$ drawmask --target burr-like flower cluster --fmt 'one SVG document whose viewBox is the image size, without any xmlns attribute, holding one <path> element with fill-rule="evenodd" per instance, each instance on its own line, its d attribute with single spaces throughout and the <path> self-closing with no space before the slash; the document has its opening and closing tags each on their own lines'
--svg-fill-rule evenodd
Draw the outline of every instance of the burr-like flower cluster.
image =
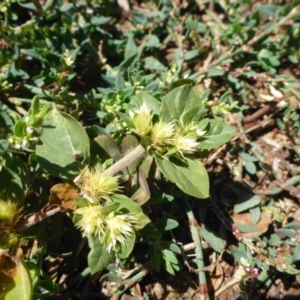
<svg viewBox="0 0 300 300">
<path fill-rule="evenodd" d="M 176 153 L 183 157 L 187 154 L 191 154 L 197 151 L 199 147 L 198 139 L 206 133 L 198 127 L 198 123 L 193 122 L 186 124 L 182 121 L 176 121 L 168 123 L 161 120 L 153 124 L 153 113 L 149 107 L 144 103 L 140 108 L 130 111 L 129 114 L 132 124 L 132 130 L 142 138 L 149 137 L 151 141 L 151 146 L 156 150 L 164 154 L 169 151 L 172 153 Z"/>
</svg>

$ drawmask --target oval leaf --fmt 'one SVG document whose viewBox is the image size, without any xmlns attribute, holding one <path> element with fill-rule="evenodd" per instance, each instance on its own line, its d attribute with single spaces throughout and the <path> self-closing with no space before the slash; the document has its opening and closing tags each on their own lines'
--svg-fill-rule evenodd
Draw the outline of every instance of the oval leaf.
<svg viewBox="0 0 300 300">
<path fill-rule="evenodd" d="M 88 163 L 90 148 L 88 136 L 82 126 L 74 118 L 67 114 L 60 112 L 56 109 L 53 109 L 53 111 L 45 121 L 42 127 L 43 131 L 36 149 L 37 158 L 42 168 L 52 175 L 63 178 L 73 178 L 78 175 L 83 165 Z"/>
<path fill-rule="evenodd" d="M 171 122 L 175 120 L 179 120 L 182 115 L 185 115 L 184 121 L 187 123 L 191 122 L 192 120 L 196 121 L 192 115 L 203 116 L 203 107 L 201 99 L 203 92 L 199 85 L 194 86 L 190 84 L 187 85 L 184 85 L 174 89 L 169 93 L 163 97 L 162 101 L 161 110 L 161 114 L 162 119 L 166 122 Z M 187 113 L 193 111 L 193 115 L 189 113 Z M 200 113 L 197 112 L 199 109 Z"/>
<path fill-rule="evenodd" d="M 209 181 L 207 172 L 205 168 L 201 162 L 196 160 L 188 159 L 188 158 L 183 161 L 178 158 L 170 157 L 170 160 L 163 158 L 159 155 L 155 155 L 156 162 L 160 170 L 164 175 L 168 179 L 172 182 L 176 184 L 182 191 L 189 195 L 193 196 L 197 198 L 204 199 L 209 196 Z"/>
<path fill-rule="evenodd" d="M 88 265 L 92 274 L 103 271 L 115 258 L 115 256 L 113 252 L 109 253 L 106 249 L 104 249 L 102 244 L 100 242 L 99 238 L 95 237 L 96 238 L 93 237 L 89 238 L 89 245 L 91 249 L 88 255 Z"/>
<path fill-rule="evenodd" d="M 209 125 L 206 127 L 208 128 L 203 141 L 200 141 L 199 147 L 203 149 L 209 149 L 217 147 L 224 144 L 228 141 L 234 136 L 235 130 L 235 129 L 221 121 L 217 120 L 209 120 Z M 199 123 L 208 121 L 205 118 L 204 120 Z"/>
<path fill-rule="evenodd" d="M 238 203 L 234 205 L 234 213 L 236 214 L 247 210 L 255 207 L 261 203 L 261 199 L 259 196 L 250 194 L 248 194 L 243 196 L 238 199 Z"/>
</svg>

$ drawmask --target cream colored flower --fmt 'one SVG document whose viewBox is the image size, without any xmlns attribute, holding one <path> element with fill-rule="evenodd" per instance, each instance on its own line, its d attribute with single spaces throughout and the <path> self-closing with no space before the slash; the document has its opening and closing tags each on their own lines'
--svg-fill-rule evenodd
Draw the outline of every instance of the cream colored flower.
<svg viewBox="0 0 300 300">
<path fill-rule="evenodd" d="M 131 119 L 134 126 L 135 127 L 131 129 L 139 135 L 142 136 L 148 135 L 147 134 L 151 131 L 152 127 L 152 122 L 153 114 L 151 110 L 146 104 L 147 103 L 143 103 L 143 105 L 139 108 L 132 111 L 130 109 L 129 114 L 129 115 Z"/>
<path fill-rule="evenodd" d="M 105 234 L 105 231 L 107 226 L 105 217 L 102 212 L 101 207 L 100 205 L 88 205 L 90 206 L 81 207 L 74 211 L 74 213 L 82 216 L 82 217 L 76 224 L 76 226 L 80 228 L 80 229 L 83 233 L 83 235 L 89 237 L 94 236 L 98 236 L 99 238 Z"/>
<path fill-rule="evenodd" d="M 238 272 L 240 277 L 242 278 L 243 277 L 247 275 L 245 269 L 244 271 L 244 267 L 240 266 L 239 267 Z"/>
<path fill-rule="evenodd" d="M 109 253 L 111 250 L 115 250 L 117 243 L 121 243 L 121 244 L 125 245 L 126 241 L 127 238 L 134 233 L 134 226 L 136 223 L 136 219 L 133 215 L 129 214 L 116 214 L 115 216 L 114 212 L 111 212 L 108 216 L 106 220 L 107 224 L 107 230 L 108 228 L 110 234 L 106 235 L 106 248 Z"/>
<path fill-rule="evenodd" d="M 80 176 L 76 179 L 75 183 L 89 199 L 88 200 L 92 203 L 96 203 L 104 199 L 108 201 L 110 200 L 110 196 L 116 192 L 120 191 L 120 187 L 118 183 L 119 176 L 113 176 L 109 174 L 105 173 L 103 175 L 102 170 L 93 171 L 89 169 L 85 169 Z"/>
<path fill-rule="evenodd" d="M 250 265 L 248 261 L 248 259 L 246 259 L 243 257 L 241 257 L 240 262 L 241 260 L 241 264 L 245 267 L 250 267 Z"/>
<path fill-rule="evenodd" d="M 155 123 L 151 131 L 151 138 L 152 144 L 155 148 L 168 144 L 172 143 L 172 141 L 171 140 L 175 133 L 175 128 L 174 124 L 170 123 L 166 123 L 160 120 L 159 122 Z"/>
<path fill-rule="evenodd" d="M 18 209 L 18 208 L 17 204 L 10 200 L 0 200 L 0 225 L 2 224 L 7 227 L 14 227 L 15 224 L 19 221 L 21 214 L 22 209 Z"/>
<path fill-rule="evenodd" d="M 185 136 L 184 136 L 179 135 L 175 137 L 173 141 L 173 144 L 176 148 L 180 155 L 184 157 L 184 154 L 190 154 L 194 153 L 199 145 L 199 144 L 196 140 L 196 139 Z"/>
<path fill-rule="evenodd" d="M 190 138 L 195 138 L 195 139 L 202 136 L 207 132 L 199 128 L 199 123 L 197 122 L 192 122 L 188 124 L 184 124 L 184 123 L 181 119 L 178 124 L 177 123 L 178 127 L 176 128 L 178 133 L 183 136 L 187 136 Z"/>
</svg>

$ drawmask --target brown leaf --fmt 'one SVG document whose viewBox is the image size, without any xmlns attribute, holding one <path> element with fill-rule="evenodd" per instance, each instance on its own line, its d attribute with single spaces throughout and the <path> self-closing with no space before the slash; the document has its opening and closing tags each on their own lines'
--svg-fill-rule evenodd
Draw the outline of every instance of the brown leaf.
<svg viewBox="0 0 300 300">
<path fill-rule="evenodd" d="M 224 278 L 224 272 L 222 267 L 220 263 L 218 262 L 216 262 L 216 267 L 213 274 L 211 274 L 210 279 L 211 279 L 211 283 L 214 291 L 217 291 L 219 289 L 223 282 Z"/>
<path fill-rule="evenodd" d="M 50 191 L 49 203 L 51 207 L 51 205 L 55 204 L 60 206 L 61 211 L 70 210 L 75 210 L 76 206 L 74 200 L 77 197 L 79 197 L 79 193 L 74 189 L 74 187 L 69 184 L 65 183 L 60 183 L 62 184 L 57 184 L 52 187 Z"/>
<path fill-rule="evenodd" d="M 261 212 L 261 217 L 259 221 L 255 226 L 257 229 L 257 231 L 245 233 L 242 235 L 246 238 L 250 238 L 262 235 L 264 233 L 268 230 L 268 226 L 271 224 L 272 220 L 272 214 L 271 214 L 267 212 Z M 234 223 L 241 224 L 253 225 L 250 213 L 245 213 L 241 214 L 235 214 L 230 217 L 233 219 Z"/>
<path fill-rule="evenodd" d="M 0 291 L 2 292 L 4 289 L 17 274 L 18 272 L 18 270 L 16 262 L 14 261 L 14 257 L 12 257 L 5 251 L 0 251 L 2 252 L 0 255 L 0 267 L 1 265 L 0 272 Z"/>
</svg>

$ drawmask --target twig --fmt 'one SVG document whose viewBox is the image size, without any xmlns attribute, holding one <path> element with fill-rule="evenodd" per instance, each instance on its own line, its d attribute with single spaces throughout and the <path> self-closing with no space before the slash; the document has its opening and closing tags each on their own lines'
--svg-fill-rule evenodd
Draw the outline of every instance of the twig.
<svg viewBox="0 0 300 300">
<path fill-rule="evenodd" d="M 127 167 L 132 163 L 138 159 L 144 156 L 146 152 L 146 151 L 141 144 L 134 149 L 134 150 L 129 153 L 124 157 L 118 161 L 113 165 L 107 169 L 103 172 L 100 174 L 107 174 L 114 175 L 116 174 L 126 167 Z"/>
<path fill-rule="evenodd" d="M 205 270 L 203 254 L 200 237 L 199 235 L 198 228 L 198 224 L 190 205 L 187 195 L 183 195 L 183 201 L 189 221 L 192 238 L 194 242 L 195 246 L 196 259 L 197 267 L 199 271 L 199 289 L 200 299 L 203 300 L 208 300 L 208 291 L 205 272 L 203 271 Z"/>
<path fill-rule="evenodd" d="M 60 211 L 60 207 L 56 207 L 44 213 L 40 212 L 39 212 L 31 216 L 27 219 L 23 220 L 17 224 L 16 228 L 15 229 L 19 231 L 22 231 L 34 225 L 55 214 Z"/>
<path fill-rule="evenodd" d="M 236 277 L 231 280 L 224 286 L 220 288 L 216 291 L 215 290 L 214 296 L 216 297 L 218 296 L 223 292 L 232 286 L 233 286 L 240 283 L 241 279 L 242 278 Z"/>
</svg>

